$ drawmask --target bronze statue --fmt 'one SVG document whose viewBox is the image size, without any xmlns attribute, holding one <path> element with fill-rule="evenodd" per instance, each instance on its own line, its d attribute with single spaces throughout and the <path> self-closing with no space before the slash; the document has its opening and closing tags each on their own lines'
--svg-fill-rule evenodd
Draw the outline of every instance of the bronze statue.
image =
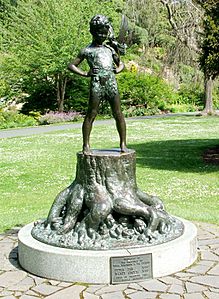
<svg viewBox="0 0 219 299">
<path fill-rule="evenodd" d="M 120 60 L 119 52 L 122 50 L 113 38 L 113 32 L 112 27 L 107 17 L 100 15 L 95 15 L 90 22 L 90 32 L 93 38 L 91 44 L 81 50 L 78 56 L 68 67 L 70 71 L 85 77 L 91 77 L 90 90 L 90 95 L 87 113 L 85 117 L 82 129 L 83 133 L 83 152 L 89 154 L 90 152 L 90 145 L 89 143 L 92 124 L 97 114 L 100 101 L 104 99 L 108 100 L 112 110 L 113 115 L 116 121 L 116 124 L 120 139 L 120 144 L 121 152 L 127 152 L 126 143 L 126 126 L 124 117 L 121 111 L 120 99 L 116 82 L 115 75 L 122 71 L 125 65 Z M 85 59 L 86 59 L 90 68 L 88 72 L 83 71 L 77 66 Z M 104 43 L 109 38 L 109 44 Z"/>
<path fill-rule="evenodd" d="M 91 77 L 90 96 L 88 110 L 83 125 L 83 151 L 77 154 L 77 168 L 75 180 L 66 188 L 57 195 L 49 212 L 47 219 L 36 223 L 32 231 L 33 237 L 41 241 L 54 246 L 78 249 L 104 249 L 153 245 L 169 241 L 181 235 L 183 231 L 182 223 L 167 213 L 160 198 L 144 193 L 137 187 L 136 178 L 136 170 L 135 151 L 126 149 L 126 125 L 121 109 L 115 74 L 121 72 L 124 66 L 120 59 L 119 55 L 125 49 L 114 40 L 112 28 L 107 18 L 101 15 L 95 15 L 90 22 L 90 31 L 93 37 L 92 43 L 80 51 L 78 56 L 69 66 L 70 70 L 82 76 Z M 89 141 L 91 130 L 101 99 L 108 100 L 112 108 L 120 138 L 120 150 L 94 150 L 91 153 Z M 85 72 L 77 67 L 85 58 L 90 66 L 89 72 Z M 109 38 L 108 44 L 102 44 Z"/>
</svg>

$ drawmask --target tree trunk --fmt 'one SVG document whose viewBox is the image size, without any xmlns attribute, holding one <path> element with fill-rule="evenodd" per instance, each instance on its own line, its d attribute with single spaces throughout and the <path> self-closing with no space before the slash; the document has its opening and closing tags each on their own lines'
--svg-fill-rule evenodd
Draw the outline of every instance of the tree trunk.
<svg viewBox="0 0 219 299">
<path fill-rule="evenodd" d="M 204 111 L 202 111 L 206 114 L 212 114 L 214 113 L 213 104 L 212 94 L 213 90 L 213 81 L 211 76 L 205 75 L 205 104 Z"/>
<path fill-rule="evenodd" d="M 64 102 L 66 86 L 67 82 L 67 78 L 65 77 L 61 74 L 57 74 L 56 78 L 57 92 L 57 100 L 58 110 L 59 112 L 63 112 L 64 110 Z"/>
<path fill-rule="evenodd" d="M 36 225 L 31 234 L 37 239 L 43 242 L 62 247 L 85 249 L 91 248 L 100 249 L 135 245 L 141 244 L 153 239 L 153 242 L 158 243 L 164 239 L 172 239 L 182 233 L 182 226 L 165 211 L 162 202 L 158 197 L 149 195 L 138 189 L 136 182 L 135 152 L 131 149 L 126 153 L 121 154 L 120 150 L 96 150 L 89 154 L 84 154 L 81 152 L 77 154 L 77 166 L 76 177 L 71 185 L 58 194 L 50 210 L 47 220 Z"/>
</svg>

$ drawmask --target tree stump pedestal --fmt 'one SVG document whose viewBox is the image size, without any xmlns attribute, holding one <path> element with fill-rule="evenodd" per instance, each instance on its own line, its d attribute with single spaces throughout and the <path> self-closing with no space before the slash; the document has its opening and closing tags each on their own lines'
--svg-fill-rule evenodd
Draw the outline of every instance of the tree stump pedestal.
<svg viewBox="0 0 219 299">
<path fill-rule="evenodd" d="M 67 281 L 74 281 L 92 283 L 117 283 L 141 280 L 170 274 L 190 265 L 196 259 L 196 229 L 194 225 L 184 220 L 173 217 L 166 212 L 161 199 L 143 192 L 137 187 L 136 178 L 136 166 L 135 153 L 132 149 L 125 153 L 121 153 L 118 149 L 111 150 L 95 150 L 90 154 L 77 153 L 77 167 L 75 180 L 66 188 L 58 194 L 54 201 L 46 220 L 40 220 L 23 228 L 19 233 L 19 262 L 27 270 L 39 276 Z"/>
<path fill-rule="evenodd" d="M 126 153 L 121 153 L 119 149 L 111 150 L 95 150 L 89 155 L 82 152 L 77 153 L 77 164 L 76 177 L 72 184 L 58 194 L 50 210 L 47 220 L 37 223 L 32 231 L 33 237 L 42 242 L 52 245 L 60 247 L 80 249 L 111 249 L 146 245 L 153 245 L 166 242 L 176 238 L 183 233 L 183 224 L 178 220 L 168 214 L 164 209 L 163 203 L 158 197 L 150 195 L 141 191 L 137 186 L 136 179 L 136 167 L 135 150 L 130 150 Z"/>
</svg>

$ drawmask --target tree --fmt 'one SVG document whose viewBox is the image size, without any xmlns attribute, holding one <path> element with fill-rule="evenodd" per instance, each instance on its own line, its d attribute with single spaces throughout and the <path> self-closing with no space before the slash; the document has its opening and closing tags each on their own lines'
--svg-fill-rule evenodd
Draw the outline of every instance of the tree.
<svg viewBox="0 0 219 299">
<path fill-rule="evenodd" d="M 219 46 L 219 4 L 217 0 L 211 0 L 205 1 L 201 0 L 197 0 L 198 4 L 200 4 L 203 8 L 205 13 L 203 23 L 203 32 L 201 45 L 200 64 L 205 76 L 205 101 L 206 103 L 204 113 L 214 113 L 213 104 L 212 93 L 213 85 L 213 81 L 219 74 L 219 50 L 218 52 Z"/>
<path fill-rule="evenodd" d="M 77 56 L 78 50 L 90 42 L 89 26 L 89 22 L 92 16 L 98 13 L 102 13 L 107 15 L 113 19 L 115 27 L 118 27 L 119 16 L 115 11 L 116 1 L 86 0 L 81 1 L 73 0 L 49 0 L 45 1 L 41 0 L 32 0 L 26 1 L 18 0 L 17 5 L 15 10 L 11 11 L 7 20 L 7 25 L 2 24 L 3 27 L 1 56 L 3 57 L 3 65 L 4 77 L 9 79 L 14 85 L 24 87 L 29 94 L 39 81 L 49 82 L 56 91 L 57 105 L 59 111 L 63 111 L 66 85 L 70 74 L 67 70 L 67 65 L 73 57 Z"/>
<path fill-rule="evenodd" d="M 150 68 L 153 72 L 157 73 L 167 80 L 177 88 L 183 88 L 184 83 L 189 90 L 196 90 L 196 87 L 201 85 L 202 73 L 198 66 L 198 37 L 199 25 L 202 14 L 201 9 L 193 4 L 191 0 L 157 0 L 153 1 L 143 0 L 127 0 L 127 16 L 142 29 L 142 33 L 147 37 L 143 41 L 145 44 L 145 50 L 142 54 L 142 64 Z M 203 99 L 201 97 L 200 104 Z"/>
<path fill-rule="evenodd" d="M 219 43 L 219 21 L 218 17 L 219 13 L 219 4 L 217 0 L 188 0 L 182 1 L 164 0 L 160 0 L 167 9 L 169 21 L 175 34 L 181 43 L 185 45 L 190 51 L 194 53 L 193 58 L 199 62 L 199 65 L 204 74 L 204 86 L 205 100 L 204 98 L 205 105 L 203 113 L 214 113 L 212 94 L 213 88 L 213 80 L 218 76 L 219 68 L 219 55 L 218 51 Z M 181 10 L 183 6 L 185 10 Z"/>
<path fill-rule="evenodd" d="M 144 0 L 127 0 L 125 7 L 125 13 L 127 16 L 133 28 L 132 29 L 139 37 L 140 42 L 147 48 L 148 47 L 161 46 L 162 43 L 165 43 L 163 39 L 167 40 L 168 38 L 166 34 L 165 30 L 168 26 L 168 24 L 163 13 L 163 8 L 160 4 L 159 0 L 152 1 Z"/>
<path fill-rule="evenodd" d="M 180 42 L 190 49 L 192 51 L 199 52 L 198 39 L 199 33 L 201 29 L 200 26 L 200 21 L 202 17 L 203 13 L 198 6 L 194 4 L 192 0 L 181 0 L 176 1 L 172 0 L 159 0 L 166 8 L 169 22 L 173 30 L 175 37 L 180 40 Z"/>
<path fill-rule="evenodd" d="M 10 12 L 17 3 L 17 0 L 0 0 L 0 16 L 2 20 L 7 17 L 10 13 Z"/>
</svg>

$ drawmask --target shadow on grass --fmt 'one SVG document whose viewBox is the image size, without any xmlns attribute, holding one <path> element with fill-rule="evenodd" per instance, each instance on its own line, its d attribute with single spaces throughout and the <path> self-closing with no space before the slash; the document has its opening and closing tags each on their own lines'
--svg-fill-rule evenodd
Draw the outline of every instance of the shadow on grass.
<svg viewBox="0 0 219 299">
<path fill-rule="evenodd" d="M 193 172 L 213 172 L 219 170 L 219 166 L 211 164 L 206 164 L 203 159 L 203 154 L 208 148 L 212 148 L 219 145 L 219 140 L 215 139 L 191 139 L 189 140 L 174 140 L 160 141 L 148 142 L 137 144 L 130 145 L 130 147 L 136 151 L 137 165 L 154 169 L 163 169 L 172 171 Z"/>
</svg>

